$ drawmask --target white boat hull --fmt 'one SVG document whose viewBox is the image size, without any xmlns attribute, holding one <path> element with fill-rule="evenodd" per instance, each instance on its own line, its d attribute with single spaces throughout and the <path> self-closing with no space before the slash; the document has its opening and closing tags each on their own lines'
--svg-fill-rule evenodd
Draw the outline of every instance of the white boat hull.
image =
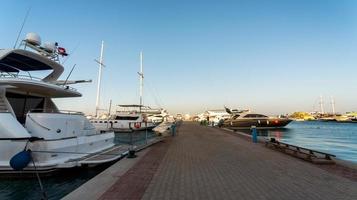
<svg viewBox="0 0 357 200">
<path fill-rule="evenodd" d="M 83 136 L 57 140 L 40 140 L 28 143 L 27 148 L 33 152 L 31 154 L 35 163 L 37 170 L 42 171 L 65 168 L 69 168 L 81 166 L 81 163 L 76 160 L 88 155 L 108 149 L 114 146 L 114 132 L 108 133 L 99 134 L 88 136 Z M 27 140 L 0 140 L 0 151 L 5 153 L 0 154 L 0 173 L 4 171 L 13 171 L 9 163 L 10 159 L 16 154 L 24 150 Z M 31 161 L 30 164 L 23 171 L 34 171 L 34 166 Z M 96 163 L 100 164 L 101 162 Z"/>
<path fill-rule="evenodd" d="M 149 122 L 134 122 L 136 121 L 130 122 L 125 121 L 109 120 L 94 120 L 94 123 L 92 120 L 92 124 L 96 127 L 97 130 L 113 130 L 113 131 L 118 133 L 121 132 L 129 132 L 136 131 L 151 130 L 157 126 L 158 125 L 157 123 Z"/>
</svg>

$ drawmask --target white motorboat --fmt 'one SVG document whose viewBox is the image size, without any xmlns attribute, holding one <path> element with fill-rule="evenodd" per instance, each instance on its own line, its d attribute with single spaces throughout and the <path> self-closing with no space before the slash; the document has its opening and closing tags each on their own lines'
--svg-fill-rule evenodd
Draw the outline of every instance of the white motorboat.
<svg viewBox="0 0 357 200">
<path fill-rule="evenodd" d="M 156 124 L 159 124 L 165 121 L 167 121 L 167 119 L 169 115 L 167 111 L 168 110 L 166 110 L 162 108 L 152 108 L 148 106 L 144 106 L 141 108 L 141 112 L 146 114 L 148 119 L 148 121 L 150 121 Z"/>
<path fill-rule="evenodd" d="M 0 173 L 11 173 L 15 172 L 9 162 L 16 157 L 17 154 L 24 151 L 30 153 L 32 162 L 28 162 L 22 172 L 36 169 L 40 171 L 49 171 L 62 168 L 68 168 L 75 167 L 87 164 L 85 160 L 90 156 L 107 151 L 114 147 L 114 132 L 97 132 L 95 128 L 85 116 L 81 112 L 64 111 L 60 111 L 52 100 L 54 98 L 81 97 L 81 94 L 73 88 L 67 85 L 70 84 L 87 81 L 63 81 L 57 80 L 65 69 L 59 61 L 60 57 L 67 55 L 64 48 L 58 47 L 57 43 L 48 43 L 41 47 L 41 39 L 37 34 L 31 33 L 26 35 L 26 39 L 22 41 L 18 49 L 0 49 L 0 166 Z M 98 164 L 111 161 L 119 157 L 112 156 L 104 159 L 90 160 L 90 164 Z M 34 78 L 31 73 L 37 73 L 48 74 L 43 78 Z"/>
<path fill-rule="evenodd" d="M 91 121 L 95 127 L 99 130 L 113 130 L 116 132 L 126 132 L 146 130 L 151 130 L 163 121 L 158 122 L 154 121 L 148 117 L 148 113 L 142 112 L 141 109 L 144 106 L 136 105 L 118 105 L 119 109 L 117 110 L 115 114 L 106 119 L 92 119 Z"/>
</svg>

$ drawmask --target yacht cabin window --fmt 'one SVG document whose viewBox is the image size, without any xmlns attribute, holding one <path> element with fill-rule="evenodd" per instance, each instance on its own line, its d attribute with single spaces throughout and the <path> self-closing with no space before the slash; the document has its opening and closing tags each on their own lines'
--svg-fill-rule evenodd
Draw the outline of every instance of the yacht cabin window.
<svg viewBox="0 0 357 200">
<path fill-rule="evenodd" d="M 233 120 L 238 118 L 240 115 L 235 115 L 234 117 L 233 115 Z"/>
<path fill-rule="evenodd" d="M 119 120 L 136 120 L 140 117 L 136 116 L 116 116 L 116 118 L 114 119 Z"/>
<path fill-rule="evenodd" d="M 7 92 L 6 95 L 7 99 L 9 102 L 14 112 L 17 119 L 20 123 L 24 124 L 26 119 L 26 115 L 29 111 L 38 112 L 43 112 L 45 102 L 45 98 L 43 97 L 34 96 L 30 95 L 22 94 L 11 93 Z"/>
<path fill-rule="evenodd" d="M 243 117 L 245 118 L 266 118 L 267 116 L 259 114 L 248 114 Z"/>
</svg>

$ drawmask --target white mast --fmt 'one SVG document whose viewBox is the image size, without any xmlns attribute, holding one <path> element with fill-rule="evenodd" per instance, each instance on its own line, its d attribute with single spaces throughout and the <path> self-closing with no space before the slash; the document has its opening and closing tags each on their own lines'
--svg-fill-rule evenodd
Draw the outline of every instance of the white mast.
<svg viewBox="0 0 357 200">
<path fill-rule="evenodd" d="M 333 96 L 331 96 L 331 100 L 332 110 L 332 114 L 335 115 L 335 102 Z"/>
<path fill-rule="evenodd" d="M 100 60 L 99 61 L 95 60 L 98 64 L 99 63 L 98 81 L 97 86 L 97 90 L 96 103 L 96 107 L 95 116 L 98 117 L 98 113 L 100 101 L 100 89 L 101 81 L 102 67 L 104 66 L 103 61 L 103 55 L 104 45 L 104 41 L 102 41 L 101 48 L 100 56 Z"/>
<path fill-rule="evenodd" d="M 140 80 L 140 92 L 139 90 L 140 94 L 140 107 L 139 109 L 141 113 L 141 107 L 143 104 L 143 81 L 144 77 L 143 70 L 143 54 L 141 50 L 140 55 L 140 72 L 138 72 Z"/>
<path fill-rule="evenodd" d="M 324 114 L 323 99 L 322 95 L 320 95 L 320 103 L 319 101 L 320 106 L 321 114 Z"/>
</svg>

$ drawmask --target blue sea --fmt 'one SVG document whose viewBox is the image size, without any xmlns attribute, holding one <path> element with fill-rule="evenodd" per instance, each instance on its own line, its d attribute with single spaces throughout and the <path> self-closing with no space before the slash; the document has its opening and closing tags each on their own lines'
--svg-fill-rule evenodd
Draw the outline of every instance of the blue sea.
<svg viewBox="0 0 357 200">
<path fill-rule="evenodd" d="M 259 130 L 259 135 L 267 137 L 273 137 L 282 142 L 283 142 L 324 152 L 333 154 L 337 156 L 337 158 L 357 163 L 357 123 L 345 123 L 331 122 L 309 121 L 299 122 L 293 121 L 283 129 L 271 130 Z"/>
</svg>

